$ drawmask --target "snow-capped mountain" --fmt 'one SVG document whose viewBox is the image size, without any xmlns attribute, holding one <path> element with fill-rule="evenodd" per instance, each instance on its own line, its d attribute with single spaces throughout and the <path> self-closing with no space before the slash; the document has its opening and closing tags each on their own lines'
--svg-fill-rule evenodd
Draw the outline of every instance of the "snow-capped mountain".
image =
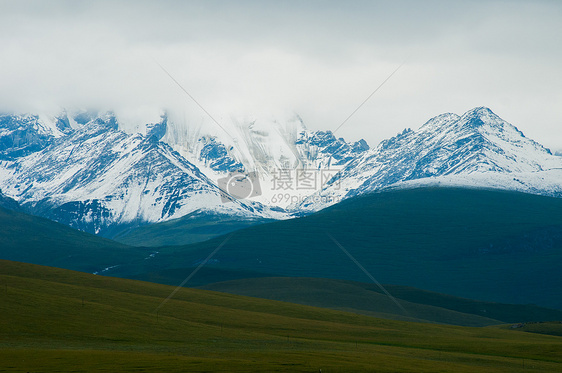
<svg viewBox="0 0 562 373">
<path fill-rule="evenodd" d="M 253 120 L 232 122 L 229 132 L 220 136 L 212 135 L 198 127 L 180 126 L 170 121 L 167 115 L 163 115 L 160 121 L 135 127 L 132 131 L 111 113 L 100 114 L 95 111 L 82 111 L 74 113 L 64 111 L 57 116 L 37 115 L 0 115 L 0 190 L 18 202 L 26 211 L 58 221 L 88 232 L 110 235 L 119 227 L 165 221 L 183 216 L 194 211 L 242 216 L 246 218 L 285 218 L 290 215 L 275 207 L 289 204 L 289 199 L 272 202 L 271 195 L 277 192 L 272 185 L 276 172 L 281 169 L 295 173 L 298 168 L 322 169 L 344 165 L 369 148 L 364 141 L 349 144 L 327 132 L 308 132 L 299 117 L 295 116 L 284 122 Z M 241 179 L 230 179 L 234 171 L 252 172 L 251 186 L 262 187 L 248 199 L 243 201 L 229 196 L 228 192 L 235 195 Z M 282 193 L 300 193 L 305 196 L 317 190 L 300 190 L 283 188 Z M 232 181 L 237 185 L 230 189 Z"/>
<path fill-rule="evenodd" d="M 291 115 L 284 119 L 258 118 L 234 118 L 221 124 L 222 128 L 207 126 L 193 126 L 173 120 L 169 122 L 166 133 L 162 139 L 212 179 L 218 182 L 236 171 L 251 172 L 254 176 L 254 182 L 259 184 L 260 192 L 251 198 L 266 205 L 273 205 L 285 208 L 290 204 L 302 200 L 314 192 L 321 189 L 322 185 L 346 164 L 366 152 L 370 148 L 364 140 L 349 144 L 342 138 L 337 138 L 329 131 L 308 131 L 299 115 Z M 299 181 L 304 173 L 316 179 L 314 185 L 310 184 L 305 189 Z"/>
<path fill-rule="evenodd" d="M 0 159 L 4 160 L 11 159 L 27 155 L 42 149 L 50 144 L 54 138 L 58 138 L 71 131 L 70 124 L 59 118 L 51 118 L 44 116 L 40 117 L 37 115 L 4 115 L 0 117 Z"/>
<path fill-rule="evenodd" d="M 430 120 L 415 132 L 409 129 L 371 149 L 363 140 L 353 143 L 337 138 L 329 131 L 309 131 L 297 115 L 285 120 L 233 120 L 221 134 L 196 126 L 180 125 L 165 115 L 158 121 L 130 130 L 111 113 L 101 114 L 85 111 L 55 115 L 0 115 L 0 191 L 10 201 L 14 200 L 26 211 L 52 219 L 86 231 L 111 236 L 117 228 L 170 220 L 197 211 L 255 218 L 286 218 L 290 216 L 282 207 L 294 214 L 316 211 L 346 198 L 387 188 L 408 187 L 432 184 L 506 189 L 562 197 L 562 160 L 486 108 L 476 108 L 462 115 L 442 114 Z M 250 199 L 232 198 L 240 186 Z"/>
<path fill-rule="evenodd" d="M 416 131 L 408 129 L 395 137 L 382 142 L 375 148 L 347 164 L 329 183 L 322 191 L 316 193 L 303 202 L 298 208 L 308 210 L 317 210 L 353 196 L 376 191 L 391 187 L 410 187 L 432 184 L 436 185 L 467 186 L 506 189 L 553 196 L 562 197 L 562 158 L 553 155 L 550 151 L 534 141 L 525 137 L 517 128 L 503 120 L 486 107 L 480 107 L 471 110 L 460 116 L 448 113 L 431 119 Z"/>
<path fill-rule="evenodd" d="M 88 232 L 104 234 L 118 226 L 158 222 L 180 217 L 197 210 L 215 210 L 234 215 L 276 218 L 283 218 L 287 215 L 256 203 L 236 200 L 225 194 L 195 166 L 186 160 L 169 146 L 159 140 L 165 133 L 167 121 L 165 117 L 158 123 L 150 125 L 147 134 L 128 134 L 118 129 L 117 119 L 111 113 L 100 116 L 82 114 L 78 116 L 61 116 L 50 121 L 44 120 L 36 116 L 4 116 L 0 122 L 10 124 L 4 132 L 4 138 L 11 138 L 14 146 L 5 146 L 6 159 L 0 162 L 0 191 L 19 202 L 25 210 L 69 225 Z M 230 203 L 224 203 L 225 197 Z"/>
</svg>

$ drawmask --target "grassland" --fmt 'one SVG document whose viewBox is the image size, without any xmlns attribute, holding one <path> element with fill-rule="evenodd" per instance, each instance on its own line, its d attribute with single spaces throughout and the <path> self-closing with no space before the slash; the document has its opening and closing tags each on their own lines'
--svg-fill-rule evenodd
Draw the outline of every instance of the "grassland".
<svg viewBox="0 0 562 373">
<path fill-rule="evenodd" d="M 556 322 L 540 322 L 522 323 L 511 326 L 513 327 L 517 326 L 518 329 L 522 331 L 534 333 L 545 334 L 549 335 L 562 336 L 562 321 L 558 321 Z"/>
<path fill-rule="evenodd" d="M 376 285 L 349 281 L 317 278 L 299 278 L 281 277 L 279 278 L 251 278 L 215 283 L 200 287 L 203 289 L 307 305 L 348 311 L 377 317 L 411 321 L 424 321 L 465 326 L 486 326 L 507 323 L 517 323 L 562 320 L 562 311 L 530 305 L 520 305 L 485 302 L 451 296 L 408 287 L 385 285 L 385 289 L 400 303 L 400 307 Z"/>
<path fill-rule="evenodd" d="M 174 288 L 169 286 L 93 275 L 65 270 L 0 260 L 0 371 L 47 372 L 67 371 L 78 372 L 183 372 L 187 371 L 224 372 L 324 372 L 558 372 L 562 371 L 562 337 L 511 330 L 505 326 L 470 328 L 386 320 L 343 312 L 193 289 L 182 289 L 156 312 L 158 307 Z"/>
</svg>

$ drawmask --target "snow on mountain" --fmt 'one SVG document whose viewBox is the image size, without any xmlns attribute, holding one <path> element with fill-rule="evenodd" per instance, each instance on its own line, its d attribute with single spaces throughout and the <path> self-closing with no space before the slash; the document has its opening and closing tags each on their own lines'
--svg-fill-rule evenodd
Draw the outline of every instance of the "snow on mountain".
<svg viewBox="0 0 562 373">
<path fill-rule="evenodd" d="M 255 218 L 286 218 L 291 215 L 278 207 L 286 208 L 293 213 L 304 213 L 321 209 L 349 197 L 390 188 L 414 187 L 424 185 L 468 186 L 506 189 L 562 197 L 562 160 L 487 109 L 480 107 L 461 115 L 443 114 L 431 119 L 415 132 L 409 129 L 371 149 L 363 140 L 351 144 L 329 131 L 308 131 L 300 117 L 294 115 L 282 120 L 258 118 L 235 118 L 223 125 L 225 130 L 182 123 L 164 114 L 160 121 L 143 125 L 124 125 L 111 113 L 100 114 L 94 111 L 64 112 L 56 116 L 34 115 L 0 115 L 0 189 L 7 198 L 12 198 L 26 211 L 61 222 L 82 230 L 109 236 L 119 228 L 169 220 L 197 211 Z"/>
<path fill-rule="evenodd" d="M 367 151 L 369 147 L 364 140 L 348 144 L 343 138 L 337 138 L 329 131 L 309 131 L 297 114 L 284 119 L 258 118 L 252 117 L 234 118 L 221 124 L 222 129 L 207 126 L 187 125 L 169 121 L 166 133 L 162 139 L 199 168 L 209 177 L 217 182 L 239 171 L 243 173 L 251 172 L 254 176 L 253 183 L 259 183 L 260 193 L 252 197 L 253 200 L 269 205 L 284 207 L 303 199 L 321 188 L 321 179 L 325 181 L 335 174 L 348 162 Z M 298 184 L 300 175 L 311 173 L 317 180 L 313 187 L 303 188 Z"/>
<path fill-rule="evenodd" d="M 14 139 L 23 136 L 20 158 L 0 161 L 0 190 L 20 203 L 25 210 L 92 233 L 106 233 L 117 226 L 159 222 L 183 216 L 196 210 L 219 211 L 234 215 L 282 218 L 287 215 L 255 203 L 239 201 L 227 196 L 203 173 L 165 143 L 157 140 L 164 135 L 167 121 L 165 116 L 160 123 L 149 125 L 147 135 L 127 134 L 119 130 L 117 120 L 112 114 L 98 116 L 86 114 L 70 118 L 58 118 L 54 126 L 48 125 L 37 116 L 17 117 L 6 119 Z M 19 133 L 29 133 L 27 137 Z M 223 202 L 226 197 L 229 203 Z"/>
<path fill-rule="evenodd" d="M 30 154 L 31 153 L 40 150 L 48 145 L 56 138 L 63 136 L 71 131 L 70 125 L 61 117 L 51 117 L 44 115 L 20 115 L 4 114 L 0 116 L 0 159 L 12 159 Z"/>
<path fill-rule="evenodd" d="M 336 138 L 331 131 L 316 131 L 312 132 L 306 131 L 301 131 L 295 144 L 298 152 L 300 156 L 307 168 L 318 169 L 326 169 L 343 166 L 356 158 L 360 155 L 370 149 L 365 140 L 360 140 L 354 143 L 348 143 L 342 138 Z"/>
<path fill-rule="evenodd" d="M 479 107 L 469 111 L 460 117 L 452 113 L 443 114 L 431 119 L 416 131 L 408 129 L 395 137 L 382 142 L 375 148 L 347 164 L 328 184 L 323 190 L 314 194 L 301 203 L 297 208 L 308 210 L 317 210 L 338 202 L 346 198 L 391 187 L 411 187 L 423 185 L 440 185 L 480 187 L 506 189 L 553 196 L 562 197 L 562 158 L 554 156 L 550 151 L 534 141 L 525 137 L 517 128 L 503 120 L 486 107 Z"/>
<path fill-rule="evenodd" d="M 99 113 L 95 111 L 63 112 L 57 116 L 37 115 L 0 115 L 0 189 L 9 197 L 14 199 L 28 212 L 46 217 L 88 232 L 110 235 L 123 227 L 169 220 L 197 211 L 255 218 L 286 218 L 290 216 L 277 207 L 289 204 L 297 192 L 301 199 L 320 188 L 297 188 L 295 181 L 275 179 L 279 173 L 296 175 L 299 169 L 323 170 L 342 166 L 369 148 L 364 141 L 350 144 L 328 132 L 309 132 L 299 117 L 294 116 L 285 121 L 249 119 L 234 119 L 227 126 L 229 132 L 214 131 L 196 126 L 179 126 L 164 114 L 159 122 L 140 125 L 120 122 L 113 113 Z M 245 200 L 236 199 L 249 187 L 251 191 Z M 280 192 L 284 198 L 273 198 Z M 331 170 L 330 177 L 337 171 Z"/>
</svg>

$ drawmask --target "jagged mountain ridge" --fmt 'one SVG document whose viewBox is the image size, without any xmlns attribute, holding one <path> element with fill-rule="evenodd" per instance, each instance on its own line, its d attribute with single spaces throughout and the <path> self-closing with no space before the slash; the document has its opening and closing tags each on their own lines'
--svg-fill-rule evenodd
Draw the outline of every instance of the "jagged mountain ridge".
<svg viewBox="0 0 562 373">
<path fill-rule="evenodd" d="M 515 190 L 558 197 L 562 197 L 562 159 L 553 155 L 548 149 L 528 138 L 514 126 L 503 120 L 486 107 L 477 107 L 460 116 L 448 113 L 432 118 L 416 131 L 407 128 L 401 134 L 382 142 L 376 147 L 350 162 L 329 183 L 326 188 L 305 200 L 298 208 L 312 210 L 317 210 L 337 202 L 343 199 L 392 187 L 408 187 L 431 184 L 483 187 Z"/>
<path fill-rule="evenodd" d="M 144 125 L 143 130 L 126 132 L 113 113 L 99 115 L 95 112 L 64 113 L 53 117 L 41 115 L 0 115 L 0 189 L 7 197 L 15 199 L 25 210 L 89 232 L 107 234 L 116 226 L 143 224 L 170 220 L 198 210 L 210 209 L 222 213 L 252 217 L 285 218 L 290 215 L 274 207 L 291 205 L 292 213 L 305 213 L 318 210 L 342 199 L 389 188 L 434 184 L 499 188 L 562 197 L 562 159 L 523 135 L 518 129 L 500 118 L 489 109 L 481 107 L 469 111 L 462 116 L 448 113 L 433 118 L 416 131 L 409 129 L 371 149 L 363 140 L 353 143 L 337 138 L 329 131 L 308 131 L 298 116 L 282 121 L 251 120 L 237 123 L 230 137 L 205 134 L 201 129 L 190 132 L 164 115 L 159 122 Z M 257 171 L 263 193 L 246 200 L 223 203 L 224 192 L 217 187 L 219 180 L 235 170 Z M 338 174 L 321 191 L 322 183 L 308 190 L 274 189 L 275 173 L 282 169 L 295 173 L 301 170 L 320 172 L 330 170 Z M 283 201 L 273 199 L 278 192 L 289 197 Z"/>
<path fill-rule="evenodd" d="M 211 126 L 186 125 L 179 120 L 169 122 L 166 134 L 162 139 L 212 179 L 218 180 L 235 171 L 254 172 L 261 186 L 261 193 L 252 199 L 267 205 L 288 206 L 292 199 L 301 200 L 321 188 L 320 183 L 312 189 L 298 189 L 296 185 L 297 171 L 302 170 L 318 172 L 326 171 L 333 175 L 349 162 L 368 150 L 370 146 L 363 140 L 352 143 L 335 137 L 331 131 L 309 131 L 302 120 L 298 115 L 292 115 L 281 120 L 269 118 L 234 118 L 221 124 L 221 129 Z M 292 186 L 287 188 L 278 188 L 276 182 L 280 172 L 291 178 Z M 277 198 L 281 192 L 286 198 L 282 199 Z"/>
<path fill-rule="evenodd" d="M 349 144 L 327 132 L 308 132 L 299 118 L 297 126 L 292 122 L 281 131 L 279 126 L 269 130 L 282 135 L 268 140 L 267 124 L 253 122 L 246 128 L 241 128 L 250 136 L 241 142 L 252 145 L 245 148 L 226 146 L 218 137 L 202 136 L 193 144 L 189 142 L 182 144 L 190 149 L 187 153 L 193 162 L 185 158 L 163 140 L 172 136 L 177 128 L 164 114 L 159 122 L 142 125 L 142 131 L 124 131 L 116 116 L 112 112 L 81 111 L 76 113 L 64 111 L 57 116 L 35 115 L 0 115 L 0 137 L 3 155 L 0 165 L 0 188 L 5 194 L 20 203 L 24 211 L 57 221 L 81 230 L 110 237 L 125 228 L 179 218 L 195 211 L 207 212 L 213 217 L 216 213 L 253 219 L 288 218 L 288 214 L 277 208 L 265 206 L 254 200 L 241 201 L 230 197 L 217 187 L 220 178 L 226 178 L 229 172 L 259 166 L 261 178 L 266 180 L 271 176 L 263 170 L 279 168 L 285 151 L 270 152 L 275 147 L 272 143 L 283 144 L 295 157 L 294 167 L 315 164 L 319 168 L 333 164 L 342 165 L 354 158 L 352 154 L 369 149 L 366 143 Z M 261 156 L 253 163 L 244 164 L 236 158 L 236 154 L 246 153 L 250 155 L 261 150 Z"/>
<path fill-rule="evenodd" d="M 89 121 L 67 135 L 51 134 L 42 149 L 13 160 L 2 161 L 0 169 L 0 189 L 7 195 L 18 201 L 25 210 L 91 233 L 106 234 L 117 226 L 158 222 L 180 217 L 196 210 L 218 210 L 234 215 L 259 216 L 282 218 L 284 214 L 252 202 L 239 201 L 226 196 L 209 178 L 166 144 L 158 140 L 166 123 L 165 117 L 160 124 L 150 126 L 154 130 L 146 135 L 137 134 L 131 135 L 119 130 L 116 117 L 108 114 Z M 224 203 L 224 198 L 230 198 L 229 203 Z"/>
<path fill-rule="evenodd" d="M 41 118 L 37 115 L 5 115 L 0 118 L 0 159 L 5 160 L 10 160 L 27 155 L 40 150 L 49 145 L 56 138 L 58 138 L 68 133 L 72 130 L 68 121 L 61 120 L 57 117 L 50 120 L 46 118 Z"/>
</svg>

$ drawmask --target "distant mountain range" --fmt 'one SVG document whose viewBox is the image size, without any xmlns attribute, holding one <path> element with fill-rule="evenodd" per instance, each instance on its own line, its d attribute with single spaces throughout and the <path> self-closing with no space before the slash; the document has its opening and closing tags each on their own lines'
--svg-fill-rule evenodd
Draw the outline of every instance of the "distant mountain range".
<svg viewBox="0 0 562 373">
<path fill-rule="evenodd" d="M 348 163 L 326 186 L 295 207 L 299 209 L 317 210 L 347 198 L 390 188 L 405 188 L 423 185 L 435 185 L 489 188 L 511 190 L 562 198 L 562 158 L 554 155 L 540 144 L 528 138 L 514 126 L 503 120 L 486 107 L 480 107 L 471 110 L 460 116 L 449 113 L 432 118 L 416 131 L 407 129 L 397 136 L 387 140 Z"/>
<path fill-rule="evenodd" d="M 293 170 L 311 167 L 315 170 L 342 166 L 370 148 L 364 141 L 350 144 L 328 132 L 311 132 L 306 130 L 300 118 L 296 117 L 283 124 L 276 122 L 264 124 L 272 127 L 268 131 L 254 122 L 236 127 L 243 136 L 236 147 L 227 146 L 216 137 L 199 132 L 195 138 L 179 135 L 179 127 L 170 123 L 165 114 L 158 123 L 151 123 L 127 133 L 113 113 L 82 112 L 72 113 L 65 111 L 56 117 L 40 115 L 4 115 L 0 117 L 0 191 L 20 204 L 24 211 L 69 225 L 74 228 L 108 237 L 120 235 L 138 226 L 177 219 L 195 212 L 200 219 L 212 221 L 218 217 L 232 216 L 240 220 L 255 222 L 287 218 L 290 214 L 269 201 L 271 196 L 277 192 L 268 186 L 277 170 L 287 167 Z M 256 176 L 252 183 L 263 185 L 253 199 L 241 199 L 226 187 L 219 188 L 222 179 L 228 181 L 238 170 L 243 177 L 250 170 Z"/>
<path fill-rule="evenodd" d="M 4 158 L 0 167 L 0 191 L 17 201 L 25 211 L 63 223 L 80 230 L 107 236 L 126 227 L 164 221 L 184 216 L 196 210 L 215 211 L 243 217 L 283 218 L 287 215 L 279 209 L 273 209 L 250 200 L 246 201 L 234 199 L 224 192 L 195 166 L 159 139 L 165 132 L 166 118 L 151 127 L 152 131 L 146 134 L 128 134 L 119 130 L 116 118 L 111 114 L 69 117 L 65 114 L 50 121 L 37 116 L 5 116 L 0 119 L 0 123 L 4 128 L 2 136 L 4 146 L 1 150 Z"/>
<path fill-rule="evenodd" d="M 84 111 L 74 112 L 64 111 L 56 116 L 6 114 L 0 117 L 0 190 L 13 206 L 15 201 L 26 212 L 45 217 L 84 231 L 110 237 L 122 237 L 138 227 L 172 221 L 196 212 L 197 219 L 212 221 L 229 216 L 252 224 L 273 219 L 283 219 L 316 211 L 348 198 L 391 188 L 404 188 L 426 185 L 463 186 L 512 190 L 557 197 L 562 196 L 562 158 L 555 155 L 486 108 L 474 108 L 463 115 L 443 114 L 430 120 L 416 131 L 409 129 L 371 149 L 364 139 L 351 144 L 327 131 L 309 131 L 297 115 L 284 120 L 247 119 L 234 121 L 222 132 L 171 121 L 165 114 L 159 122 L 132 127 L 120 122 L 113 114 Z M 232 187 L 249 187 L 249 198 L 241 199 Z"/>
</svg>

